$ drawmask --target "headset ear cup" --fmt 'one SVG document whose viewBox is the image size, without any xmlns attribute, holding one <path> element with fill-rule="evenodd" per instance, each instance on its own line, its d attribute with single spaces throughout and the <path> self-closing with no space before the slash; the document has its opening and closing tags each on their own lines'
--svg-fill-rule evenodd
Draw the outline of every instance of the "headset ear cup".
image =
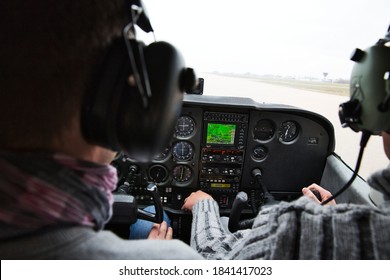
<svg viewBox="0 0 390 280">
<path fill-rule="evenodd" d="M 184 69 L 184 63 L 182 57 L 173 46 L 165 42 L 156 42 L 145 47 L 143 52 L 151 91 L 151 95 L 147 109 L 142 107 L 140 97 L 138 96 L 139 100 L 135 100 L 127 93 L 122 93 L 122 99 L 119 105 L 118 131 L 118 141 L 121 147 L 126 153 L 140 161 L 145 161 L 149 160 L 163 149 L 167 145 L 173 134 L 174 127 L 182 109 L 183 92 L 180 88 L 180 78 L 181 74 Z"/>
<path fill-rule="evenodd" d="M 356 62 L 353 68 L 350 81 L 350 94 L 351 96 L 350 105 L 352 101 L 359 104 L 359 113 L 357 117 L 353 115 L 346 119 L 346 124 L 351 127 L 354 131 L 368 131 L 372 134 L 379 134 L 383 131 L 388 131 L 390 128 L 390 110 L 383 110 L 381 106 L 387 95 L 390 90 L 386 84 L 390 85 L 385 77 L 385 73 L 390 72 L 390 48 L 382 45 L 377 44 L 363 51 L 359 51 L 365 55 L 360 55 L 361 59 L 353 60 Z M 353 107 L 351 111 L 356 111 Z"/>
<path fill-rule="evenodd" d="M 118 38 L 113 40 L 109 46 L 93 72 L 90 84 L 83 102 L 81 113 L 81 129 L 84 136 L 87 141 L 113 150 L 119 150 L 120 148 L 117 138 L 117 130 L 116 122 L 118 118 L 118 110 L 120 99 L 122 92 L 132 92 L 136 93 L 134 88 L 130 88 L 126 78 L 131 74 L 131 69 L 126 46 L 123 38 Z"/>
<path fill-rule="evenodd" d="M 87 141 L 110 149 L 123 151 L 131 157 L 140 161 L 145 161 L 149 160 L 167 146 L 173 134 L 173 130 L 181 111 L 183 96 L 183 91 L 180 87 L 180 80 L 184 67 L 183 59 L 176 49 L 171 45 L 165 42 L 155 42 L 145 47 L 143 43 L 135 42 L 137 47 L 143 50 L 136 55 L 144 54 L 144 59 L 139 59 L 132 64 L 144 61 L 145 65 L 141 65 L 146 71 L 148 79 L 141 75 L 142 83 L 150 85 L 151 95 L 148 99 L 148 105 L 145 109 L 142 97 L 135 84 L 131 83 L 133 72 L 126 43 L 122 37 L 113 41 L 94 74 L 82 108 L 81 123 L 82 132 Z"/>
</svg>

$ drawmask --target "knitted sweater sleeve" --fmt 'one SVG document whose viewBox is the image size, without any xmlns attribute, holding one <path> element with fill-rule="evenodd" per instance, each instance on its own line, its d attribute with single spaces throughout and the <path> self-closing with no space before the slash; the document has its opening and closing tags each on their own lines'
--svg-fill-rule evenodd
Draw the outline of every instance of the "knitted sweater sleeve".
<svg viewBox="0 0 390 280">
<path fill-rule="evenodd" d="M 228 232 L 223 226 L 219 215 L 218 204 L 212 200 L 202 200 L 193 207 L 193 219 L 191 237 L 191 246 L 207 259 L 388 259 L 390 255 L 390 246 L 386 246 L 390 237 L 390 219 L 389 214 L 390 202 L 378 209 L 368 206 L 344 204 L 323 207 L 307 198 L 303 197 L 291 203 L 282 202 L 275 206 L 263 209 L 257 216 L 251 229 L 232 233 Z"/>
<path fill-rule="evenodd" d="M 193 206 L 193 218 L 191 236 L 191 246 L 202 255 L 205 259 L 270 259 L 274 258 L 279 259 L 289 259 L 294 258 L 294 246 L 291 246 L 295 241 L 297 237 L 296 224 L 297 224 L 295 211 L 280 219 L 280 215 L 286 207 L 286 205 L 280 209 L 273 207 L 267 208 L 261 211 L 256 218 L 253 227 L 250 229 L 238 231 L 232 234 L 223 225 L 220 218 L 218 204 L 213 200 L 202 200 Z"/>
<path fill-rule="evenodd" d="M 231 258 L 240 247 L 241 241 L 245 239 L 249 232 L 249 230 L 238 231 L 233 234 L 228 231 L 223 225 L 219 213 L 218 204 L 213 200 L 206 199 L 199 202 L 193 207 L 193 218 L 191 236 L 191 246 L 203 256 L 207 259 L 224 259 Z"/>
</svg>

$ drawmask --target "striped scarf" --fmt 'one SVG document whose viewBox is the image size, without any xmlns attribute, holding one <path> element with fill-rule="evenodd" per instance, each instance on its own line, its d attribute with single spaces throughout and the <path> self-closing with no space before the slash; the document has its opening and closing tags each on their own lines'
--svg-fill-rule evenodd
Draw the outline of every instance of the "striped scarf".
<svg viewBox="0 0 390 280">
<path fill-rule="evenodd" d="M 83 161 L 61 154 L 20 154 L 2 153 L 0 157 L 0 221 L 5 224 L 13 225 L 22 229 L 35 229 L 58 224 L 81 225 L 88 226 L 101 230 L 112 215 L 112 194 L 117 182 L 117 176 L 116 169 L 110 165 L 100 165 L 90 162 Z"/>
</svg>

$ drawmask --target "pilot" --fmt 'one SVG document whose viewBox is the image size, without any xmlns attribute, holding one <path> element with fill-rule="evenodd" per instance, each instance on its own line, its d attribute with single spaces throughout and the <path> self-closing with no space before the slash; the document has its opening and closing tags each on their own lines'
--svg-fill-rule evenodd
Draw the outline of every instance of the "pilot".
<svg viewBox="0 0 390 280">
<path fill-rule="evenodd" d="M 172 240 L 172 231 L 165 222 L 152 228 L 148 240 L 136 241 L 122 240 L 112 233 L 103 229 L 112 212 L 112 191 L 115 187 L 117 179 L 116 170 L 110 165 L 115 153 L 108 149 L 86 141 L 81 131 L 80 119 L 81 104 L 97 61 L 113 38 L 120 36 L 123 28 L 128 22 L 128 1 L 94 1 L 90 0 L 70 1 L 65 0 L 51 1 L 1 1 L 0 10 L 4 12 L 0 18 L 0 56 L 1 66 L 0 82 L 0 259 L 198 259 L 202 257 L 186 244 L 178 240 Z"/>
<path fill-rule="evenodd" d="M 199 191 L 195 192 L 185 199 L 183 209 L 193 211 L 193 221 L 191 237 L 191 246 L 208 259 L 390 259 L 390 198 L 390 166 L 373 174 L 367 180 L 371 187 L 383 193 L 385 202 L 377 208 L 367 206 L 350 204 L 337 204 L 332 200 L 324 206 L 319 205 L 332 196 L 330 192 L 315 184 L 302 189 L 303 197 L 293 202 L 283 202 L 260 211 L 255 220 L 252 228 L 231 233 L 225 228 L 219 214 L 218 205 L 209 194 Z M 390 160 L 390 134 L 384 131 L 382 135 L 384 150 Z M 315 189 L 320 193 L 321 199 L 320 202 L 310 189 Z"/>
</svg>

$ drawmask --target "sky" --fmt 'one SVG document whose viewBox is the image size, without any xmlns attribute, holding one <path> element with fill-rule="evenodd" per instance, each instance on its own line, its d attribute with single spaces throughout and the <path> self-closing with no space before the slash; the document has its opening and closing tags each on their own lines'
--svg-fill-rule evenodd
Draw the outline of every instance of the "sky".
<svg viewBox="0 0 390 280">
<path fill-rule="evenodd" d="M 155 36 L 158 41 L 167 41 L 174 45 L 182 54 L 188 67 L 192 67 L 198 72 L 216 72 L 225 73 L 293 76 L 322 78 L 325 71 L 330 79 L 348 79 L 353 65 L 349 58 L 355 48 L 365 49 L 384 36 L 390 23 L 390 0 L 241 0 L 237 1 L 229 0 L 143 0 L 145 6 L 155 32 Z"/>
</svg>

